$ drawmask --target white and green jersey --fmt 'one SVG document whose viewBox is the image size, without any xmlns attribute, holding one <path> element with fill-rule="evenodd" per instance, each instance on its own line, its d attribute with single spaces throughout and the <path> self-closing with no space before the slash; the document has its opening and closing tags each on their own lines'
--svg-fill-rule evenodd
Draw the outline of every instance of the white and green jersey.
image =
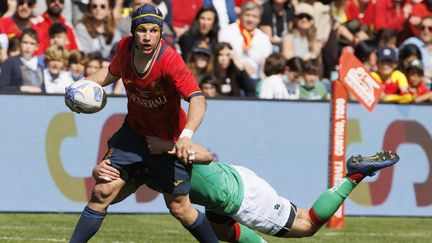
<svg viewBox="0 0 432 243">
<path fill-rule="evenodd" d="M 244 185 L 241 176 L 233 166 L 220 162 L 213 162 L 207 165 L 195 164 L 193 166 L 190 187 L 190 199 L 193 204 L 205 205 L 206 208 L 222 214 L 231 215 L 235 214 L 239 209 L 242 203 L 244 194 Z"/>
<path fill-rule="evenodd" d="M 194 164 L 193 166 L 189 193 L 191 202 L 205 206 L 208 209 L 217 213 L 230 216 L 238 222 L 252 229 L 271 235 L 284 235 L 291 227 L 296 215 L 296 207 L 288 200 L 278 195 L 276 191 L 264 180 L 258 176 L 252 171 L 244 167 L 231 165 L 219 162 L 213 162 L 208 165 L 204 165 Z"/>
</svg>

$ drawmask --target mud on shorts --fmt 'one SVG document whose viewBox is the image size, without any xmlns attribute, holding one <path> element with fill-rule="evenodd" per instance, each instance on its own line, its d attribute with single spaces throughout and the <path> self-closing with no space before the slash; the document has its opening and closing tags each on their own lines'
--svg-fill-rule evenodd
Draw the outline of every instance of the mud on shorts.
<svg viewBox="0 0 432 243">
<path fill-rule="evenodd" d="M 191 165 L 186 166 L 180 162 L 176 156 L 167 154 L 157 155 L 152 155 L 148 149 L 148 145 L 144 138 L 140 136 L 131 128 L 129 124 L 125 121 L 121 128 L 108 140 L 108 151 L 105 156 L 105 159 L 109 159 L 114 167 L 120 171 L 120 177 L 125 181 L 131 181 L 138 185 L 145 184 L 153 190 L 170 194 L 181 195 L 189 193 L 190 185 Z"/>
</svg>

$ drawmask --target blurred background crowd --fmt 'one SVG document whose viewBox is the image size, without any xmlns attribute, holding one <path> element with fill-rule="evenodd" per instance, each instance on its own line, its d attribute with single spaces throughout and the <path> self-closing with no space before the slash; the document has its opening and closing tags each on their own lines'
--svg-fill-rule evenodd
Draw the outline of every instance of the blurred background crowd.
<svg viewBox="0 0 432 243">
<path fill-rule="evenodd" d="M 432 0 L 259 0 L 67 0 L 0 0 L 0 92 L 64 93 L 64 88 L 74 82 L 87 76 L 110 63 L 115 54 L 118 41 L 125 36 L 130 35 L 131 11 L 144 4 L 154 4 L 164 13 L 163 39 L 180 53 L 207 97 L 254 97 L 264 99 L 329 100 L 331 91 L 331 82 L 338 79 L 339 56 L 345 52 L 353 53 L 383 86 L 382 102 L 415 103 L 432 101 L 431 85 L 432 71 Z M 121 81 L 105 88 L 108 94 L 126 95 Z"/>
</svg>

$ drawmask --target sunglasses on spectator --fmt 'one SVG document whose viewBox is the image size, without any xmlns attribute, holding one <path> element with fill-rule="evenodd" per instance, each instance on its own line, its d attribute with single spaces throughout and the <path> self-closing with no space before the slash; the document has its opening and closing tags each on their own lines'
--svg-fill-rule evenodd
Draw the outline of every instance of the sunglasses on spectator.
<svg viewBox="0 0 432 243">
<path fill-rule="evenodd" d="M 300 14 L 296 16 L 296 18 L 301 19 L 305 18 L 309 21 L 310 21 L 314 18 L 313 17 L 307 14 Z"/>
<path fill-rule="evenodd" d="M 424 31 L 424 30 L 428 29 L 429 32 L 432 32 L 432 26 L 427 26 L 421 25 L 420 28 L 420 30 Z"/>
<path fill-rule="evenodd" d="M 31 7 L 35 5 L 36 1 L 30 1 L 26 0 L 28 1 L 24 0 L 18 0 L 18 5 L 24 5 L 26 2 L 28 6 Z"/>
<path fill-rule="evenodd" d="M 48 0 L 48 3 L 55 3 L 57 1 L 62 4 L 64 4 L 64 0 Z"/>
<path fill-rule="evenodd" d="M 101 5 L 96 4 L 92 4 L 94 3 L 90 4 L 90 8 L 93 9 L 97 9 L 99 6 L 101 10 L 102 8 L 103 10 L 106 9 L 107 6 L 104 4 L 99 4 Z"/>
</svg>

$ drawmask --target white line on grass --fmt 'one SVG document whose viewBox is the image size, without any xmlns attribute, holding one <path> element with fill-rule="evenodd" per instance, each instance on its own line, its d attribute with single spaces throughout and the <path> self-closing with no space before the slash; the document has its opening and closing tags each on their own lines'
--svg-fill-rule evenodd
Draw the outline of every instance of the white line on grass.
<svg viewBox="0 0 432 243">
<path fill-rule="evenodd" d="M 432 237 L 432 233 L 422 232 L 409 232 L 393 233 L 395 232 L 389 233 L 364 233 L 344 232 L 325 232 L 327 233 L 322 233 L 322 235 L 331 237 L 335 236 L 346 235 L 368 236 L 377 237 Z"/>
<path fill-rule="evenodd" d="M 4 237 L 0 236 L 0 240 L 20 241 L 31 241 L 29 242 L 35 241 L 52 242 L 67 242 L 67 240 L 63 238 L 64 239 L 48 238 L 31 238 L 13 237 Z"/>
</svg>

